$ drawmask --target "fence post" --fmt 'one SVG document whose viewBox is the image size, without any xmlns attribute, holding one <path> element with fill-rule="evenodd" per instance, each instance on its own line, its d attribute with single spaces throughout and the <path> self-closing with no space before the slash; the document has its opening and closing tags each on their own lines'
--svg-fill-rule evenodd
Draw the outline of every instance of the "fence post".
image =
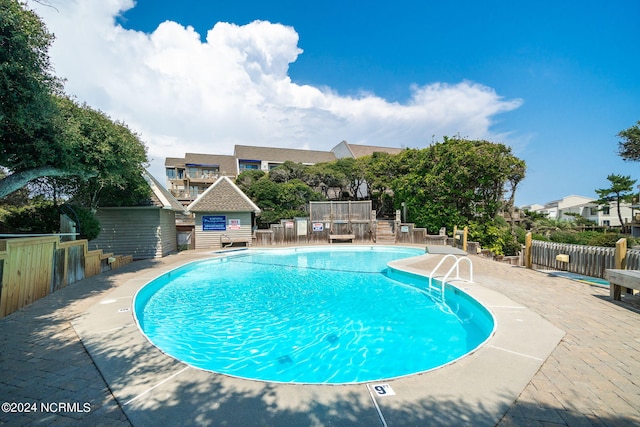
<svg viewBox="0 0 640 427">
<path fill-rule="evenodd" d="M 468 228 L 466 225 L 463 230 L 463 239 L 462 246 L 463 244 L 462 250 L 465 252 L 467 252 L 467 244 L 468 232 Z"/>
<path fill-rule="evenodd" d="M 532 232 L 528 232 L 525 237 L 525 267 L 528 269 L 532 269 Z"/>
<path fill-rule="evenodd" d="M 627 242 L 626 238 L 620 238 L 616 243 L 615 251 L 614 266 L 615 269 L 626 269 Z"/>
</svg>

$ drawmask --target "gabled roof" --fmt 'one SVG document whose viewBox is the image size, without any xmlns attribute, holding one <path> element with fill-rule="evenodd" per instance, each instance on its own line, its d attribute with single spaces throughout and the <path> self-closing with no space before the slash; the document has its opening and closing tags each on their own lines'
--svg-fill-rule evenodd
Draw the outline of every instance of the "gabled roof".
<svg viewBox="0 0 640 427">
<path fill-rule="evenodd" d="M 191 212 L 251 212 L 260 213 L 259 207 L 252 202 L 251 199 L 226 176 L 222 176 L 186 208 Z"/>
<path fill-rule="evenodd" d="M 182 213 L 186 213 L 182 204 L 161 184 L 147 171 L 144 171 L 143 176 L 151 188 L 152 192 L 150 199 L 152 205 L 163 209 L 167 209 Z"/>
<path fill-rule="evenodd" d="M 334 152 L 298 149 L 283 148 L 261 147 L 239 145 L 235 145 L 235 157 L 239 160 L 254 160 L 280 162 L 291 161 L 296 163 L 311 164 L 334 161 L 337 160 Z"/>
</svg>

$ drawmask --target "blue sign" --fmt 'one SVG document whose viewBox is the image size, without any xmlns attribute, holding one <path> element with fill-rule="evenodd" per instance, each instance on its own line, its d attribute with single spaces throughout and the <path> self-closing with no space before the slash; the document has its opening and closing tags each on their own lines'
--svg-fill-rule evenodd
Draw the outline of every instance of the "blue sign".
<svg viewBox="0 0 640 427">
<path fill-rule="evenodd" d="M 202 216 L 202 227 L 203 231 L 226 231 L 226 216 L 222 215 L 217 216 Z"/>
</svg>

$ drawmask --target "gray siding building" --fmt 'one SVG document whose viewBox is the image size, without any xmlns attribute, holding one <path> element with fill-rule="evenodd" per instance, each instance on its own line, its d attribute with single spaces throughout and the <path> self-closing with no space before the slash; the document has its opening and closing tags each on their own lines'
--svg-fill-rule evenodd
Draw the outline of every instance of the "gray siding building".
<svg viewBox="0 0 640 427">
<path fill-rule="evenodd" d="M 188 211 L 195 214 L 195 249 L 202 249 L 212 248 L 216 249 L 228 246 L 251 246 L 253 236 L 253 217 L 260 213 L 260 209 L 226 176 L 222 176 L 213 184 L 188 207 Z"/>
<path fill-rule="evenodd" d="M 104 253 L 112 253 L 118 255 L 130 255 L 135 259 L 147 259 L 161 257 L 177 251 L 176 222 L 175 217 L 176 213 L 184 213 L 184 207 L 154 178 L 149 173 L 145 173 L 145 178 L 151 187 L 152 193 L 149 203 L 144 206 L 124 207 L 105 207 L 97 209 L 96 216 L 100 222 L 101 231 L 99 236 L 88 244 L 91 249 L 102 249 Z"/>
</svg>

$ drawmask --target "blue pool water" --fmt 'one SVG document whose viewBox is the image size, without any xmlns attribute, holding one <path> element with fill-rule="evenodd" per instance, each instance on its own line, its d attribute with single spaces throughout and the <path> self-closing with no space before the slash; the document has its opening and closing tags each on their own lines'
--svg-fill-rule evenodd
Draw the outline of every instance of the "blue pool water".
<svg viewBox="0 0 640 427">
<path fill-rule="evenodd" d="M 341 384 L 388 379 L 426 371 L 450 362 L 477 348 L 492 333 L 494 322 L 489 312 L 463 292 L 448 288 L 442 296 L 439 285 L 430 290 L 426 279 L 386 267 L 390 261 L 424 254 L 423 250 L 411 248 L 358 247 L 344 248 L 306 248 L 254 251 L 192 263 L 172 271 L 152 281 L 139 291 L 134 302 L 135 313 L 139 326 L 151 342 L 166 353 L 195 367 L 243 378 L 280 382 Z"/>
</svg>

